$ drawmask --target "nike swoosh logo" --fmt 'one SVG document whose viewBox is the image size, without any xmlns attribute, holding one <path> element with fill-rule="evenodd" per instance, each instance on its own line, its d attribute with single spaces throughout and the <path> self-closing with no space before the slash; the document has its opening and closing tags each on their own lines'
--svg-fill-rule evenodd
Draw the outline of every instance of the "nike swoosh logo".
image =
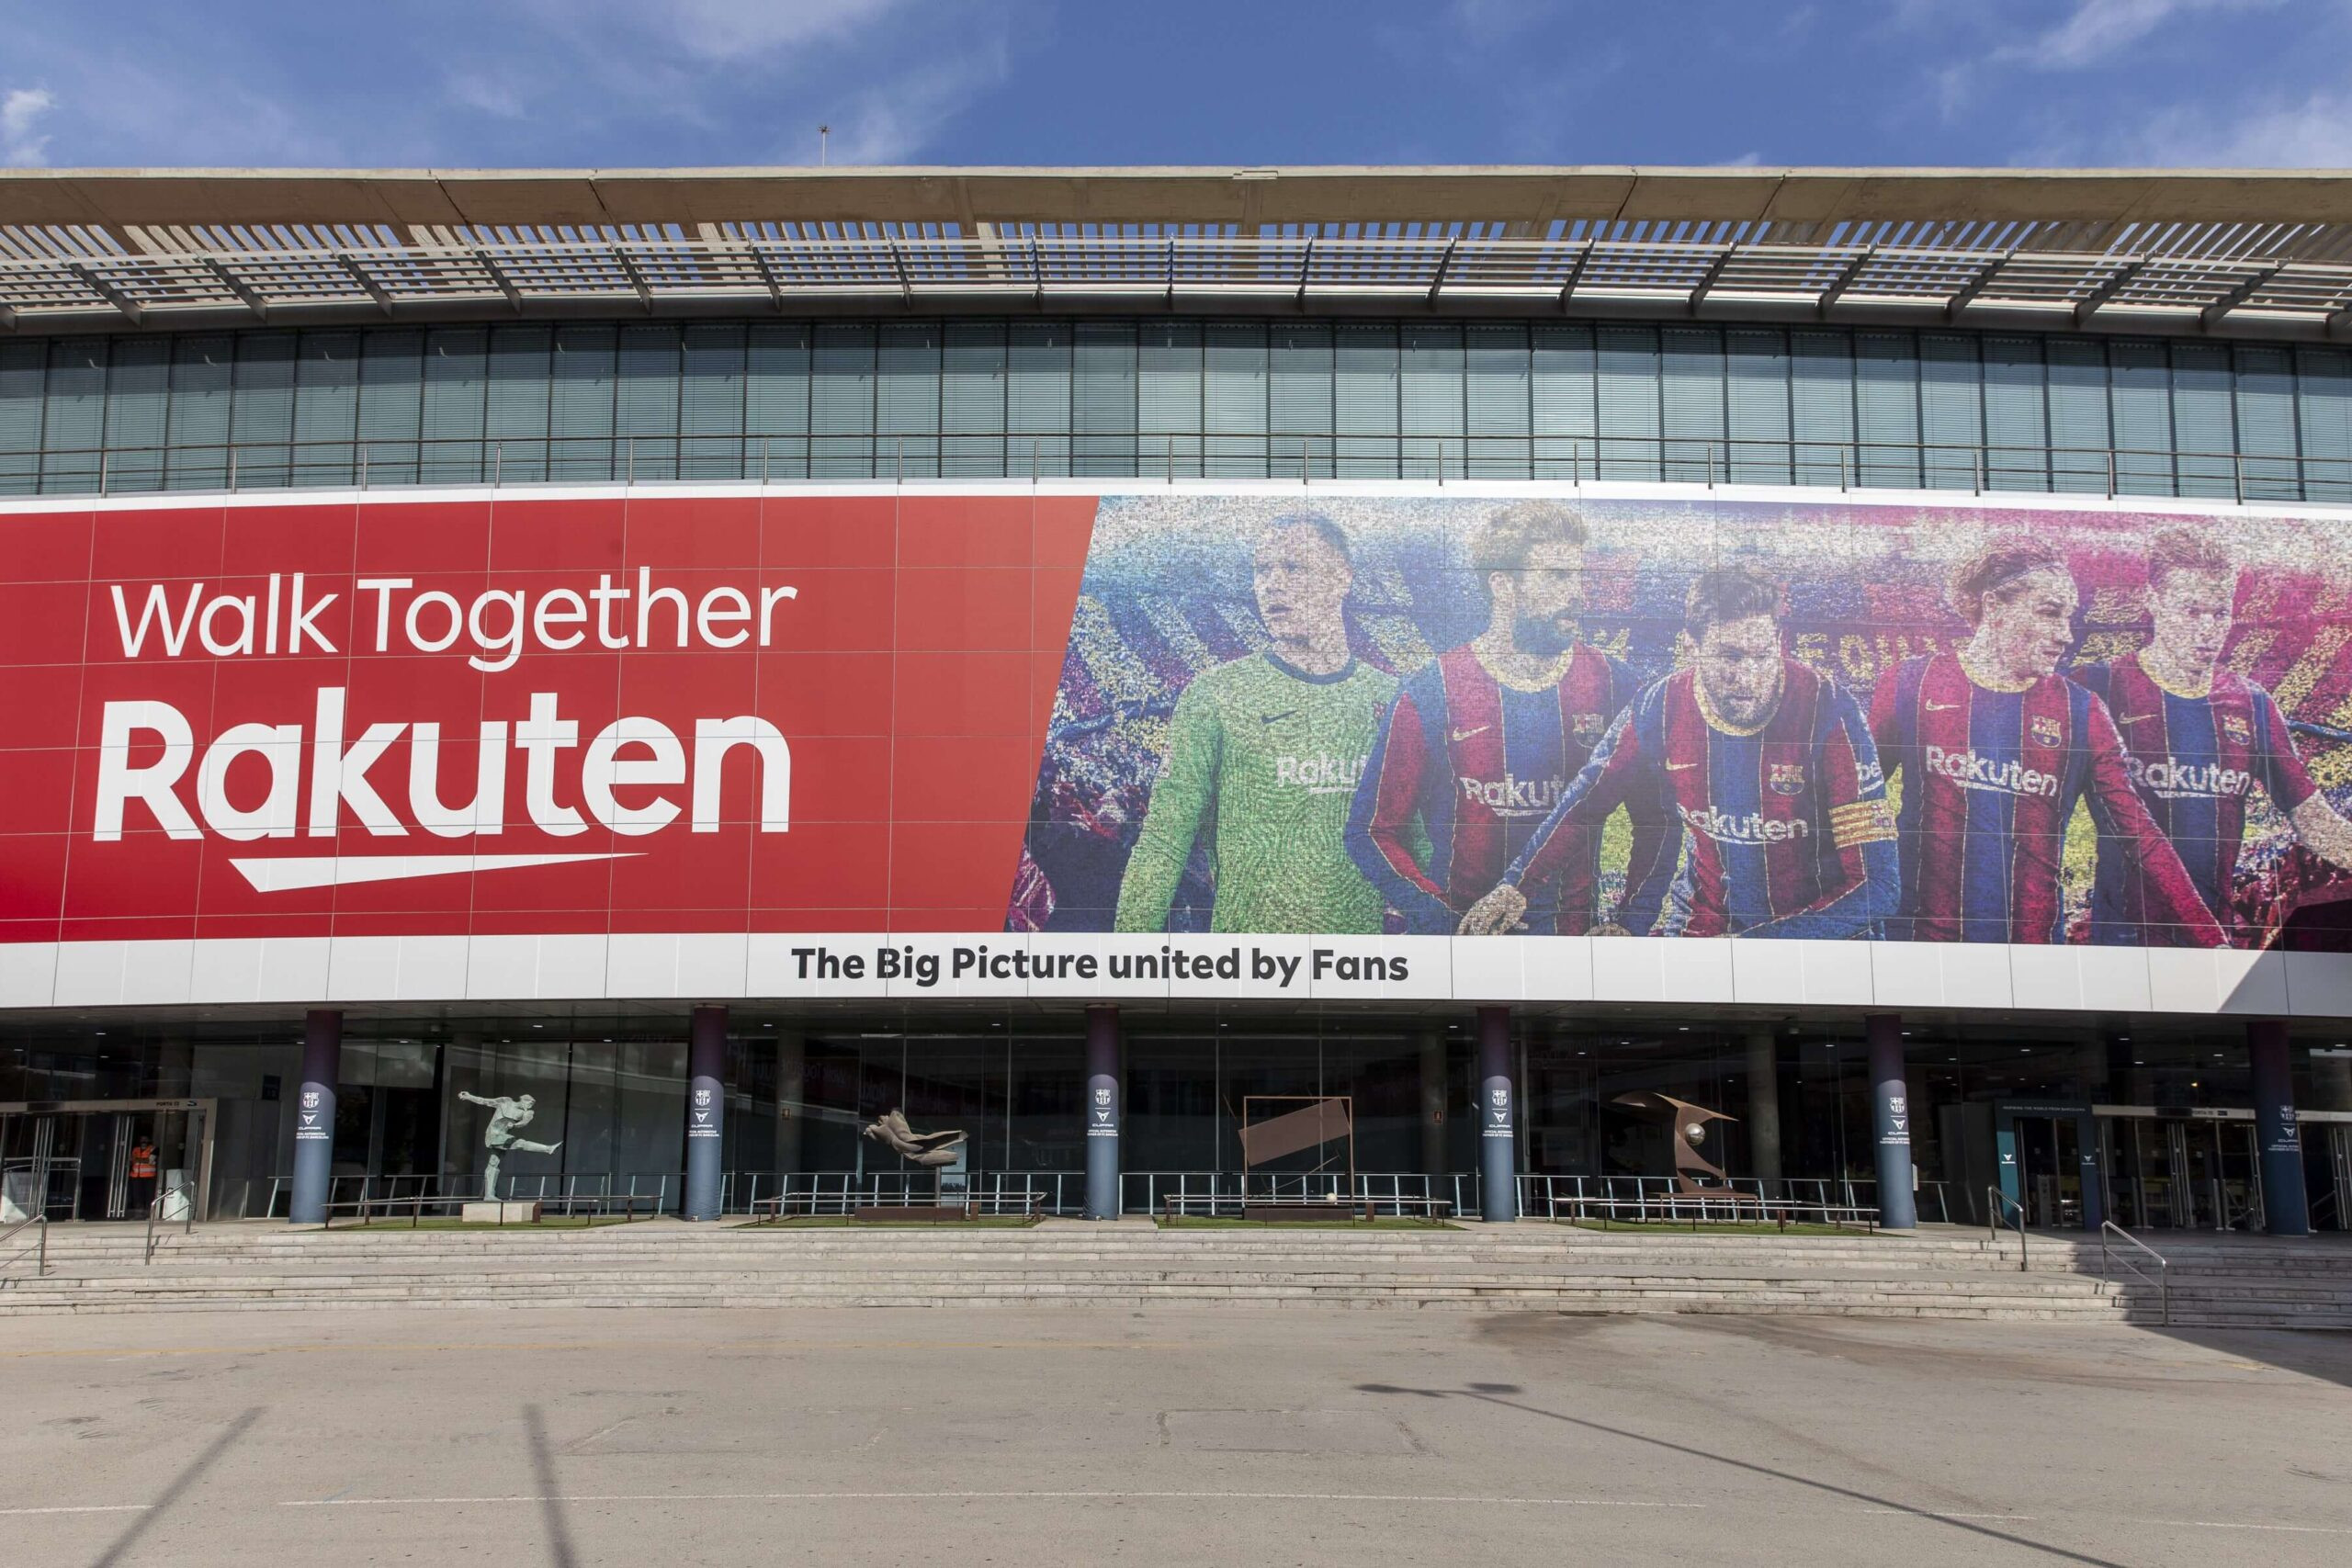
<svg viewBox="0 0 2352 1568">
<path fill-rule="evenodd" d="M 2118 716 L 2118 722 L 2121 724 L 2132 724 L 2154 718 L 2159 716 L 2153 713 L 2143 713 Z"/>
<path fill-rule="evenodd" d="M 1922 705 L 1928 711 L 1951 711 L 1959 708 L 1962 705 L 1958 703 L 1941 703 L 1928 701 Z"/>
<path fill-rule="evenodd" d="M 1486 732 L 1491 728 L 1491 725 L 1483 725 L 1469 729 L 1452 731 L 1450 738 L 1453 741 L 1457 742 Z"/>
<path fill-rule="evenodd" d="M 1297 710 L 1287 710 L 1282 713 L 1259 716 L 1261 723 L 1272 724 L 1295 716 Z"/>
<path fill-rule="evenodd" d="M 1665 765 L 1668 771 L 1684 771 L 1700 766 L 1697 761 L 1676 762 L 1668 761 Z"/>
<path fill-rule="evenodd" d="M 567 853 L 487 855 L 469 854 L 235 858 L 230 862 L 255 891 L 266 893 L 539 866 L 640 858 L 644 852 L 630 853 Z"/>
</svg>

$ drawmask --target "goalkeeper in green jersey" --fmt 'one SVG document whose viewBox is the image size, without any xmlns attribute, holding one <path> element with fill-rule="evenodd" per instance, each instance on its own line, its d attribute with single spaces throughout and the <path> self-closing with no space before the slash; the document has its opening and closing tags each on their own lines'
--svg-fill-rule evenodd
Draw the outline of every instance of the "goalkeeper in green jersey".
<svg viewBox="0 0 2352 1568">
<path fill-rule="evenodd" d="M 1358 662 L 1351 652 L 1344 614 L 1354 574 L 1346 535 L 1318 515 L 1292 514 L 1271 524 L 1255 545 L 1253 584 L 1260 618 L 1272 639 L 1272 649 L 1205 671 L 1186 687 L 1173 710 L 1169 751 L 1122 882 L 1114 924 L 1120 931 L 1161 931 L 1195 840 L 1204 840 L 1215 883 L 1212 930 L 1241 933 L 1380 933 L 1384 900 L 1350 859 L 1343 840 L 1353 793 L 1376 735 L 1379 716 L 1396 690 L 1395 678 Z"/>
</svg>

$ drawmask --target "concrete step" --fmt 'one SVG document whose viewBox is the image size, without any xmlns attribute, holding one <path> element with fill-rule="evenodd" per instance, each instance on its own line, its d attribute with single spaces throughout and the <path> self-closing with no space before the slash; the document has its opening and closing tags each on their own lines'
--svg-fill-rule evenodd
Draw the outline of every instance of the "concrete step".
<svg viewBox="0 0 2352 1568">
<path fill-rule="evenodd" d="M 220 1225 L 164 1236 L 151 1264 L 141 1230 L 74 1229 L 52 1237 L 51 1274 L 0 1273 L 0 1315 L 308 1307 L 708 1306 L 1232 1303 L 1488 1311 L 1770 1313 L 2065 1321 L 2154 1321 L 2162 1296 L 2128 1275 L 2101 1280 L 2097 1245 L 2034 1236 L 2022 1270 L 2015 1243 L 1964 1231 L 1824 1238 L 1595 1232 L 1537 1224 L 1408 1232 L 1167 1231 L 1133 1224 L 951 1231 L 747 1228 L 655 1221 L 585 1231 L 408 1232 L 393 1226 L 319 1232 L 268 1225 Z M 2222 1239 L 2170 1249 L 2173 1321 L 2213 1325 L 2352 1327 L 2352 1250 Z"/>
</svg>

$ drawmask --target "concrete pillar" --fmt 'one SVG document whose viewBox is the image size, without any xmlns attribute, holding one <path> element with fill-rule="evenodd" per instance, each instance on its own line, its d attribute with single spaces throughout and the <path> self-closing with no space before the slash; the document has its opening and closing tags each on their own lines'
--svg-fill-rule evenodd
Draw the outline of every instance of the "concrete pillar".
<svg viewBox="0 0 2352 1568">
<path fill-rule="evenodd" d="M 1772 1029 L 1751 1030 L 1746 1040 L 1747 1099 L 1747 1127 L 1753 1171 L 1767 1196 L 1778 1197 L 1782 1175 L 1777 1068 L 1777 1040 Z"/>
<path fill-rule="evenodd" d="M 1448 1167 L 1444 1117 L 1447 1097 L 1446 1043 L 1442 1035 L 1433 1031 L 1420 1036 L 1419 1057 L 1419 1162 L 1421 1173 L 1432 1177 L 1446 1173 Z"/>
<path fill-rule="evenodd" d="M 296 1100 L 296 1122 L 289 1219 L 294 1224 L 324 1223 L 332 1177 L 336 1100 L 343 1018 L 339 1010 L 321 1009 L 306 1013 L 300 1082 Z"/>
<path fill-rule="evenodd" d="M 1510 1072 L 1510 1016 L 1509 1008 L 1496 1006 L 1476 1009 L 1482 1218 L 1490 1222 L 1509 1222 L 1517 1218 L 1516 1179 L 1515 1098 Z"/>
<path fill-rule="evenodd" d="M 2272 1235 L 2309 1235 L 2308 1201 L 2299 1129 L 2293 1100 L 2287 1029 L 2282 1021 L 2260 1020 L 2248 1023 L 2248 1044 L 2266 1227 Z"/>
<path fill-rule="evenodd" d="M 685 1178 L 682 1217 L 688 1221 L 718 1220 L 721 1215 L 723 1190 L 723 1131 L 726 1109 L 724 1080 L 729 1013 L 724 1005 L 695 1007 L 691 1016 L 688 1057 L 688 1115 L 685 1141 Z"/>
<path fill-rule="evenodd" d="M 1917 1227 L 1911 1151 L 1911 1111 L 1905 1079 L 1900 1015 L 1876 1013 L 1865 1019 L 1870 1074 L 1873 1093 L 1873 1121 L 1880 1219 L 1883 1228 L 1905 1230 Z"/>
<path fill-rule="evenodd" d="M 1119 1014 L 1115 1006 L 1099 1005 L 1086 1009 L 1085 1075 L 1085 1218 L 1116 1221 L 1122 1207 L 1119 1137 L 1123 1105 Z"/>
</svg>

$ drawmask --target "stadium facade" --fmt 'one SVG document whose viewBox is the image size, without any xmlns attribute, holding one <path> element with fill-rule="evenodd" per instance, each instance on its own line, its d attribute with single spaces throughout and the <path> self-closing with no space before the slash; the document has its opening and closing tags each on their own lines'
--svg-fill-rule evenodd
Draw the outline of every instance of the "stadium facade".
<svg viewBox="0 0 2352 1568">
<path fill-rule="evenodd" d="M 1701 1186 L 1936 1221 L 2307 1230 L 2352 1221 L 2352 179 L 2326 175 L 1860 171 L 1155 169 L 576 173 L 0 173 L 0 1207 L 83 1216 L 321 1214 L 386 1196 L 641 1196 L 694 1218 L 865 1194 L 1016 1196 L 1098 1217 L 1244 1189 L 1444 1199 L 1493 1219 Z"/>
</svg>

